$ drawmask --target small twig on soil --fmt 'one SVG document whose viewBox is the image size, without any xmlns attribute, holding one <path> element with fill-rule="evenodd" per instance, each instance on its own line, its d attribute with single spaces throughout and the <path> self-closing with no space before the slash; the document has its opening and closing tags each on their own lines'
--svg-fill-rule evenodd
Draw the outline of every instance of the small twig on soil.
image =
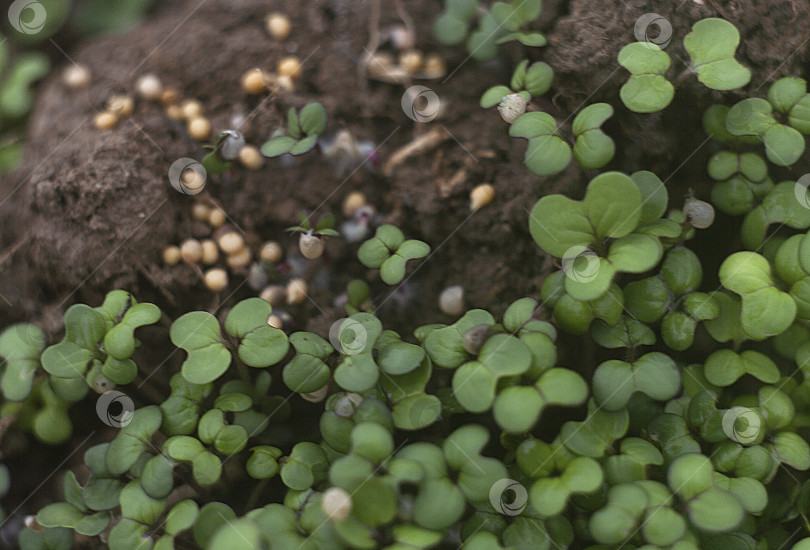
<svg viewBox="0 0 810 550">
<path fill-rule="evenodd" d="M 393 153 L 393 154 L 383 166 L 383 173 L 387 176 L 391 176 L 395 168 L 404 162 L 409 158 L 426 152 L 451 137 L 449 133 L 446 129 L 442 128 L 436 128 L 417 137 L 413 140 Z"/>
<path fill-rule="evenodd" d="M 23 245 L 27 243 L 30 237 L 30 234 L 28 234 L 20 239 L 3 253 L 0 257 L 0 267 L 2 267 Z"/>
</svg>

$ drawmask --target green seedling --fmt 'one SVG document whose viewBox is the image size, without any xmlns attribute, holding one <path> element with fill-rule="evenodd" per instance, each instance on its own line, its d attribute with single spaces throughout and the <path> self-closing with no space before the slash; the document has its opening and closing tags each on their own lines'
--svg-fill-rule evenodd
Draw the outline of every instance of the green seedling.
<svg viewBox="0 0 810 550">
<path fill-rule="evenodd" d="M 654 44 L 649 42 L 639 42 L 629 44 L 620 50 L 617 62 L 631 73 L 631 78 L 621 87 L 620 96 L 622 101 L 629 110 L 639 113 L 648 113 L 660 111 L 670 104 L 674 96 L 674 87 L 664 76 L 670 67 L 671 61 L 669 55 Z"/>
<path fill-rule="evenodd" d="M 689 70 L 697 74 L 699 81 L 708 87 L 717 90 L 729 90 L 743 87 L 750 81 L 751 75 L 750 71 L 739 63 L 734 57 L 740 38 L 739 33 L 734 25 L 724 20 L 716 18 L 708 18 L 697 22 L 693 25 L 692 30 L 684 39 L 684 46 L 691 58 Z"/>
<path fill-rule="evenodd" d="M 379 269 L 381 278 L 386 284 L 393 285 L 400 283 L 405 276 L 406 261 L 426 257 L 430 251 L 430 246 L 421 241 L 412 239 L 406 240 L 402 232 L 393 225 L 386 224 L 377 228 L 375 236 L 363 243 L 358 250 L 358 258 L 367 268 Z"/>
<path fill-rule="evenodd" d="M 287 113 L 287 134 L 273 137 L 261 146 L 260 151 L 266 157 L 276 157 L 284 154 L 301 155 L 308 152 L 314 148 L 319 137 L 326 128 L 327 120 L 327 114 L 325 108 L 319 103 L 312 102 L 305 105 L 298 114 L 293 106 Z"/>
</svg>

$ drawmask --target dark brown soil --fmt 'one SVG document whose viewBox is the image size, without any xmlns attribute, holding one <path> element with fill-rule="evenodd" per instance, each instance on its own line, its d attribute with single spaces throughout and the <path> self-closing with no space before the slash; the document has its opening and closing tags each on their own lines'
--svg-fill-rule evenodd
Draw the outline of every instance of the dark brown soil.
<svg viewBox="0 0 810 550">
<path fill-rule="evenodd" d="M 435 305 L 438 292 L 449 283 L 466 288 L 468 305 L 500 311 L 513 299 L 534 294 L 549 265 L 527 234 L 527 209 L 544 193 L 566 191 L 576 194 L 591 175 L 573 166 L 556 177 L 536 178 L 521 163 L 525 142 L 507 138 L 507 129 L 495 112 L 479 109 L 477 99 L 488 86 L 508 80 L 510 67 L 526 53 L 518 47 L 506 48 L 504 59 L 483 64 L 468 60 L 461 48 L 443 48 L 433 40 L 430 24 L 441 7 L 439 2 L 407 2 L 407 11 L 416 24 L 419 48 L 444 55 L 452 77 L 428 83 L 445 106 L 442 118 L 418 125 L 405 116 L 399 104 L 404 87 L 358 78 L 357 62 L 368 39 L 368 10 L 356 10 L 352 2 L 279 2 L 273 7 L 291 15 L 294 33 L 283 45 L 268 38 L 261 22 L 266 9 L 251 1 L 213 1 L 159 7 L 148 24 L 122 37 L 102 38 L 71 53 L 71 57 L 90 66 L 96 78 L 89 91 L 67 91 L 56 76 L 44 84 L 30 128 L 30 141 L 24 166 L 3 184 L 3 215 L 12 222 L 2 238 L 5 245 L 29 238 L 7 266 L 0 290 L 12 305 L 0 304 L 11 318 L 45 317 L 46 325 L 57 331 L 59 311 L 72 301 L 98 302 L 109 288 L 126 287 L 142 299 L 154 299 L 170 312 L 209 306 L 208 295 L 190 268 L 161 266 L 159 250 L 193 234 L 188 208 L 194 199 L 174 192 L 166 175 L 172 161 L 183 156 L 200 158 L 204 151 L 187 137 L 182 124 L 170 121 L 158 105 L 139 101 L 134 116 L 109 133 L 94 129 L 91 118 L 108 89 L 131 89 L 139 74 L 153 72 L 187 96 L 201 100 L 217 131 L 231 126 L 234 115 L 250 117 L 243 129 L 250 143 L 261 144 L 280 123 L 288 106 L 321 101 L 330 113 L 329 133 L 344 128 L 379 145 L 378 155 L 383 162 L 400 146 L 439 125 L 453 136 L 430 152 L 410 159 L 388 177 L 359 168 L 348 177 L 337 176 L 318 153 L 310 153 L 289 166 L 271 159 L 260 172 L 238 171 L 210 178 L 206 193 L 224 205 L 233 223 L 257 239 L 282 239 L 294 249 L 295 239 L 281 232 L 305 209 L 337 212 L 346 193 L 358 189 L 409 236 L 429 242 L 435 251 L 403 288 L 409 316 L 395 315 L 398 328 L 412 328 L 411 315 L 421 322 L 445 320 Z M 641 13 L 656 12 L 672 21 L 674 39 L 668 50 L 676 64 L 686 56 L 679 42 L 694 21 L 706 16 L 725 16 L 737 25 L 743 36 L 739 59 L 753 70 L 752 87 L 760 89 L 783 74 L 803 75 L 810 25 L 808 1 L 771 2 L 767 10 L 752 0 L 723 5 L 686 0 L 679 6 L 658 2 L 605 2 L 598 7 L 584 0 L 549 3 L 539 24 L 548 34 L 550 45 L 539 53 L 555 70 L 555 86 L 549 94 L 564 121 L 586 102 L 609 101 L 614 104 L 626 76 L 615 61 L 618 50 L 633 38 L 633 26 Z M 718 98 L 695 81 L 681 82 L 674 104 L 663 115 L 641 116 L 620 108 L 606 127 L 618 142 L 618 155 L 609 168 L 655 170 L 663 179 L 679 171 L 668 185 L 700 187 L 708 146 L 682 165 L 703 140 L 698 117 L 683 117 Z M 296 94 L 266 101 L 243 94 L 238 81 L 243 71 L 256 66 L 272 70 L 278 59 L 292 52 L 306 62 Z M 326 276 L 314 277 L 313 302 L 292 313 L 302 322 L 328 308 L 332 298 L 350 278 L 367 275 L 353 259 L 356 247 L 333 243 Z M 493 203 L 469 217 L 468 191 L 481 182 L 492 182 L 498 192 Z M 466 164 L 468 177 L 448 196 L 440 195 L 438 183 Z M 394 9 L 384 1 L 380 28 L 399 21 Z M 243 286 L 233 298 L 249 294 Z"/>
<path fill-rule="evenodd" d="M 184 126 L 167 118 L 159 105 L 138 101 L 134 115 L 112 132 L 100 132 L 91 124 L 100 100 L 109 89 L 131 89 L 140 73 L 155 72 L 165 83 L 202 102 L 217 131 L 232 127 L 233 116 L 249 117 L 242 129 L 250 143 L 260 145 L 281 123 L 287 108 L 319 100 L 330 114 L 329 135 L 343 128 L 378 145 L 381 162 L 420 134 L 442 126 L 453 136 L 427 153 L 410 159 L 387 176 L 361 168 L 346 176 L 336 176 L 331 166 L 315 151 L 288 165 L 272 159 L 258 173 L 241 170 L 210 178 L 204 196 L 217 201 L 251 240 L 278 239 L 295 252 L 296 240 L 282 229 L 295 223 L 301 209 L 339 212 L 342 199 L 352 190 L 363 191 L 387 220 L 399 225 L 408 236 L 428 241 L 434 250 L 390 300 L 390 290 L 370 277 L 385 325 L 406 333 L 421 323 L 449 321 L 437 308 L 437 296 L 445 285 L 463 284 L 469 307 L 484 307 L 498 315 L 514 298 L 539 295 L 539 286 L 552 265 L 528 236 L 528 211 L 540 196 L 557 191 L 579 196 L 592 174 L 572 164 L 564 173 L 548 178 L 535 177 L 521 164 L 526 142 L 510 139 L 498 114 L 478 107 L 479 95 L 490 85 L 508 82 L 511 66 L 528 54 L 516 44 L 504 49 L 500 60 L 482 64 L 467 59 L 463 49 L 441 47 L 432 36 L 431 23 L 442 7 L 439 1 L 414 0 L 403 3 L 417 28 L 417 46 L 427 53 L 441 53 L 452 77 L 424 83 L 438 93 L 445 111 L 438 120 L 418 125 L 405 116 L 399 102 L 405 87 L 360 79 L 357 63 L 369 38 L 369 2 L 342 0 L 256 2 L 252 0 L 158 2 L 148 23 L 126 35 L 99 39 L 68 52 L 74 60 L 88 65 L 97 77 L 89 91 L 67 91 L 57 74 L 44 83 L 31 122 L 24 166 L 0 182 L 0 214 L 3 220 L 2 249 L 20 245 L 2 264 L 0 314 L 5 321 L 37 320 L 55 337 L 61 329 L 61 312 L 75 300 L 97 305 L 112 288 L 127 288 L 141 300 L 155 301 L 172 317 L 185 310 L 213 308 L 221 302 L 204 288 L 192 268 L 161 265 L 161 248 L 197 234 L 188 212 L 195 199 L 175 192 L 166 178 L 170 164 L 180 157 L 202 158 L 203 148 L 188 139 Z M 737 58 L 752 70 L 753 78 L 745 93 L 765 94 L 769 83 L 784 75 L 807 76 L 810 3 L 806 0 L 670 2 L 554 0 L 547 2 L 538 26 L 549 37 L 549 46 L 529 53 L 555 68 L 555 84 L 540 106 L 567 122 L 584 104 L 607 100 L 617 108 L 605 129 L 617 142 L 618 154 L 608 169 L 651 169 L 667 181 L 674 202 L 690 186 L 701 196 L 708 193 L 705 163 L 712 151 L 700 127 L 700 112 L 714 101 L 730 102 L 740 95 L 713 93 L 689 78 L 679 82 L 675 102 L 661 115 L 636 115 L 621 107 L 617 93 L 627 74 L 615 63 L 618 50 L 633 39 L 633 27 L 639 15 L 656 11 L 673 24 L 673 41 L 667 50 L 678 67 L 687 56 L 679 42 L 697 19 L 716 15 L 734 22 L 743 37 Z M 356 260 L 356 248 L 333 238 L 323 261 L 310 272 L 311 300 L 290 311 L 300 325 L 325 335 L 331 322 L 342 314 L 331 302 L 351 279 L 370 275 Z M 295 94 L 267 101 L 241 92 L 240 76 L 253 66 L 273 70 L 278 59 L 291 53 L 304 60 L 304 72 Z M 294 22 L 291 38 L 281 45 L 268 38 L 261 19 L 270 9 L 286 12 Z M 491 182 L 497 191 L 494 201 L 470 217 L 467 193 L 481 182 Z M 446 197 L 439 184 L 467 165 L 467 177 Z M 234 276 L 226 303 L 253 294 Z M 399 21 L 390 1 L 384 0 L 380 28 Z M 14 470 L 50 471 L 55 464 L 33 466 L 27 459 Z M 23 511 L 35 511 L 40 503 L 33 499 Z M 800 164 L 792 176 L 809 171 Z"/>
</svg>

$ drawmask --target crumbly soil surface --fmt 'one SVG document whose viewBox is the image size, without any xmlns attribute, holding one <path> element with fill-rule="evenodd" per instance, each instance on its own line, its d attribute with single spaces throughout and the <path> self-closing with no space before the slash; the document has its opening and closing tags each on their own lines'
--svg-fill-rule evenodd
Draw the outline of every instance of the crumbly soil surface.
<svg viewBox="0 0 810 550">
<path fill-rule="evenodd" d="M 579 199 L 592 174 L 574 164 L 555 177 L 534 177 L 522 163 L 525 141 L 512 139 L 496 111 L 479 108 L 479 95 L 491 85 L 508 83 L 513 65 L 528 54 L 517 43 L 503 49 L 499 59 L 483 64 L 468 59 L 462 47 L 443 47 L 432 37 L 432 22 L 442 8 L 439 1 L 415 0 L 402 3 L 417 32 L 417 48 L 444 57 L 449 76 L 433 81 L 412 82 L 430 87 L 441 98 L 441 117 L 418 125 L 405 115 L 400 103 L 406 86 L 366 80 L 357 68 L 369 40 L 369 2 L 338 0 L 260 2 L 256 0 L 158 1 L 145 24 L 123 36 L 104 37 L 68 48 L 71 58 L 90 67 L 95 77 L 89 90 L 69 91 L 56 73 L 44 82 L 32 117 L 23 167 L 0 182 L 3 250 L 19 245 L 2 263 L 0 314 L 5 321 L 36 320 L 58 339 L 64 308 L 76 301 L 97 305 L 109 289 L 126 288 L 140 300 L 155 301 L 172 318 L 190 309 L 214 309 L 255 294 L 237 274 L 219 298 L 205 289 L 196 272 L 188 266 L 165 267 L 159 258 L 162 247 L 206 232 L 189 217 L 194 198 L 175 192 L 166 177 L 171 163 L 182 157 L 201 158 L 205 151 L 188 137 L 184 124 L 168 119 L 159 104 L 138 100 L 133 115 L 107 133 L 95 129 L 92 117 L 111 90 L 132 90 L 138 76 L 151 71 L 186 97 L 200 100 L 216 131 L 234 127 L 241 118 L 247 142 L 260 146 L 281 123 L 288 108 L 319 100 L 329 113 L 328 135 L 343 129 L 375 144 L 382 165 L 398 149 L 426 132 L 445 129 L 451 137 L 383 175 L 382 170 L 354 166 L 341 175 L 316 151 L 287 163 L 271 158 L 259 172 L 238 168 L 210 178 L 201 199 L 222 205 L 234 225 L 254 244 L 268 239 L 282 241 L 293 259 L 297 253 L 297 240 L 283 229 L 297 222 L 300 210 L 335 213 L 341 222 L 341 200 L 351 191 L 363 191 L 385 221 L 397 224 L 408 236 L 431 244 L 432 256 L 410 266 L 407 283 L 393 293 L 357 262 L 355 246 L 332 238 L 324 259 L 307 267 L 311 299 L 289 310 L 298 326 L 324 334 L 341 312 L 332 302 L 352 278 L 368 278 L 385 325 L 408 335 L 418 324 L 452 321 L 438 310 L 437 294 L 447 285 L 463 285 L 467 307 L 483 307 L 498 315 L 516 298 L 539 295 L 540 284 L 553 265 L 528 234 L 528 211 L 540 196 L 561 191 Z M 692 77 L 678 79 L 687 55 L 680 43 L 695 21 L 712 15 L 727 18 L 739 28 L 742 38 L 737 58 L 753 72 L 745 94 L 764 96 L 770 83 L 785 75 L 806 77 L 810 31 L 810 3 L 806 0 L 760 0 L 656 2 L 633 0 L 549 0 L 536 27 L 547 33 L 549 46 L 528 52 L 533 59 L 547 61 L 555 71 L 554 87 L 535 105 L 566 123 L 586 104 L 607 100 L 617 111 L 604 127 L 617 143 L 617 156 L 606 169 L 653 171 L 666 181 L 674 207 L 690 186 L 704 199 L 710 188 L 704 165 L 713 151 L 700 126 L 700 113 L 715 101 L 733 102 L 743 94 L 710 92 Z M 617 95 L 628 74 L 615 62 L 618 51 L 633 38 L 637 17 L 654 11 L 672 22 L 673 41 L 666 49 L 679 69 L 675 101 L 662 114 L 635 115 L 623 107 Z M 240 75 L 256 66 L 271 71 L 286 54 L 303 59 L 303 75 L 294 94 L 273 98 L 243 94 Z M 280 44 L 269 37 L 262 22 L 267 11 L 283 11 L 292 19 L 292 35 Z M 469 190 L 485 181 L 495 186 L 495 200 L 472 215 L 469 208 Z M 392 1 L 383 0 L 379 29 L 401 22 Z M 447 192 L 447 183 L 461 168 L 467 173 Z M 786 178 L 809 171 L 801 163 Z M 155 339 L 165 342 L 165 331 L 155 331 Z"/>
</svg>

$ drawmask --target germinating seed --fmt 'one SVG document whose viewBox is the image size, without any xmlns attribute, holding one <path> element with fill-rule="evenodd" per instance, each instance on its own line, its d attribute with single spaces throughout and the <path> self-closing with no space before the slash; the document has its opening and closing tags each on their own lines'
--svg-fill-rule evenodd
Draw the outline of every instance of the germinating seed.
<svg viewBox="0 0 810 550">
<path fill-rule="evenodd" d="M 184 101 L 181 105 L 182 112 L 185 119 L 191 119 L 202 116 L 203 112 L 202 104 L 198 101 L 193 99 L 189 99 Z"/>
<path fill-rule="evenodd" d="M 190 136 L 197 141 L 201 141 L 205 140 L 210 136 L 211 130 L 211 123 L 207 118 L 201 117 L 196 117 L 189 120 L 187 127 Z"/>
<path fill-rule="evenodd" d="M 299 249 L 304 257 L 308 259 L 318 259 L 323 253 L 325 244 L 323 239 L 315 235 L 301 234 L 299 238 Z"/>
<path fill-rule="evenodd" d="M 134 102 L 131 97 L 124 95 L 114 95 L 109 98 L 106 104 L 106 110 L 120 117 L 127 117 L 131 115 L 134 109 Z"/>
<path fill-rule="evenodd" d="M 362 395 L 354 392 L 348 392 L 339 398 L 334 405 L 334 412 L 339 416 L 346 418 L 350 418 L 361 404 L 364 399 Z"/>
<path fill-rule="evenodd" d="M 357 210 L 366 204 L 366 198 L 364 194 L 360 192 L 355 191 L 348 194 L 344 199 L 342 206 L 343 214 L 348 217 L 352 216 Z"/>
<path fill-rule="evenodd" d="M 259 150 L 255 147 L 251 145 L 245 145 L 239 152 L 238 159 L 242 165 L 251 170 L 258 170 L 263 166 L 264 160 Z"/>
<path fill-rule="evenodd" d="M 242 87 L 245 92 L 252 95 L 261 94 L 267 90 L 267 76 L 261 69 L 255 68 L 249 70 L 242 75 Z"/>
<path fill-rule="evenodd" d="M 277 40 L 284 40 L 290 35 L 291 25 L 289 18 L 283 14 L 279 13 L 271 13 L 265 18 L 266 28 L 272 37 Z"/>
<path fill-rule="evenodd" d="M 140 76 L 136 83 L 136 89 L 140 96 L 148 100 L 159 99 L 163 91 L 163 87 L 161 81 L 156 75 L 150 73 Z"/>
<path fill-rule="evenodd" d="M 213 240 L 207 239 L 201 242 L 202 248 L 201 262 L 206 265 L 211 265 L 215 264 L 218 260 L 219 256 L 219 250 L 216 244 Z"/>
<path fill-rule="evenodd" d="M 85 65 L 71 65 L 64 70 L 63 75 L 63 81 L 70 89 L 79 89 L 86 88 L 90 83 L 92 78 L 90 70 Z"/>
<path fill-rule="evenodd" d="M 199 240 L 193 239 L 188 239 L 181 243 L 180 250 L 182 259 L 185 263 L 192 264 L 198 263 L 202 257 L 202 246 Z"/>
<path fill-rule="evenodd" d="M 211 211 L 211 207 L 206 204 L 202 203 L 195 203 L 192 207 L 191 214 L 192 212 L 192 218 L 198 221 L 208 221 Z"/>
<path fill-rule="evenodd" d="M 281 59 L 277 66 L 277 73 L 281 76 L 287 76 L 293 79 L 297 79 L 301 77 L 302 71 L 301 63 L 297 57 L 291 56 Z"/>
<path fill-rule="evenodd" d="M 308 287 L 305 280 L 297 278 L 292 280 L 287 284 L 286 293 L 286 298 L 287 304 L 292 305 L 302 303 L 306 297 Z"/>
<path fill-rule="evenodd" d="M 528 102 L 524 96 L 518 93 L 512 93 L 503 98 L 497 108 L 499 113 L 504 121 L 511 124 L 519 117 L 526 112 Z"/>
<path fill-rule="evenodd" d="M 238 233 L 234 231 L 228 231 L 219 237 L 218 243 L 223 252 L 230 255 L 240 253 L 245 247 L 244 238 Z"/>
<path fill-rule="evenodd" d="M 269 285 L 262 290 L 260 297 L 275 307 L 282 305 L 286 300 L 286 288 L 280 285 Z"/>
<path fill-rule="evenodd" d="M 227 130 L 222 133 L 226 134 L 221 139 L 219 147 L 219 153 L 222 158 L 226 160 L 233 160 L 237 158 L 245 144 L 245 138 L 241 132 L 234 130 Z"/>
<path fill-rule="evenodd" d="M 494 199 L 495 191 L 493 186 L 489 184 L 482 184 L 475 187 L 470 193 L 470 210 L 474 212 L 488 204 Z"/>
<path fill-rule="evenodd" d="M 244 268 L 250 265 L 252 259 L 252 255 L 250 249 L 246 247 L 244 247 L 236 253 L 228 255 L 226 262 L 231 269 L 239 269 Z"/>
<path fill-rule="evenodd" d="M 711 226 L 715 217 L 715 212 L 713 206 L 707 202 L 689 197 L 685 202 L 683 212 L 692 226 L 698 229 L 705 229 Z"/>
<path fill-rule="evenodd" d="M 94 124 L 98 129 L 103 130 L 109 130 L 115 127 L 118 121 L 118 117 L 114 114 L 109 112 L 102 112 L 95 115 L 94 120 Z"/>
<path fill-rule="evenodd" d="M 307 393 L 300 393 L 299 395 L 305 400 L 310 402 L 317 403 L 323 401 L 327 396 L 329 388 L 328 384 L 313 392 Z"/>
<path fill-rule="evenodd" d="M 277 263 L 283 258 L 283 249 L 279 243 L 273 241 L 269 241 L 264 244 L 261 249 L 259 255 L 261 260 L 273 263 Z"/>
<path fill-rule="evenodd" d="M 165 248 L 162 252 L 162 260 L 166 265 L 173 266 L 179 263 L 182 258 L 180 248 L 174 245 L 172 245 Z"/>
<path fill-rule="evenodd" d="M 204 277 L 204 281 L 207 288 L 212 291 L 217 292 L 221 291 L 227 287 L 228 283 L 228 276 L 226 271 L 221 268 L 213 268 L 205 272 Z"/>
<path fill-rule="evenodd" d="M 446 288 L 442 291 L 439 297 L 439 306 L 442 312 L 448 315 L 455 316 L 460 315 L 464 310 L 464 290 L 462 286 L 458 285 L 454 285 Z"/>
<path fill-rule="evenodd" d="M 225 212 L 218 208 L 212 209 L 208 222 L 212 227 L 217 228 L 221 227 L 225 222 L 227 218 Z"/>
</svg>

